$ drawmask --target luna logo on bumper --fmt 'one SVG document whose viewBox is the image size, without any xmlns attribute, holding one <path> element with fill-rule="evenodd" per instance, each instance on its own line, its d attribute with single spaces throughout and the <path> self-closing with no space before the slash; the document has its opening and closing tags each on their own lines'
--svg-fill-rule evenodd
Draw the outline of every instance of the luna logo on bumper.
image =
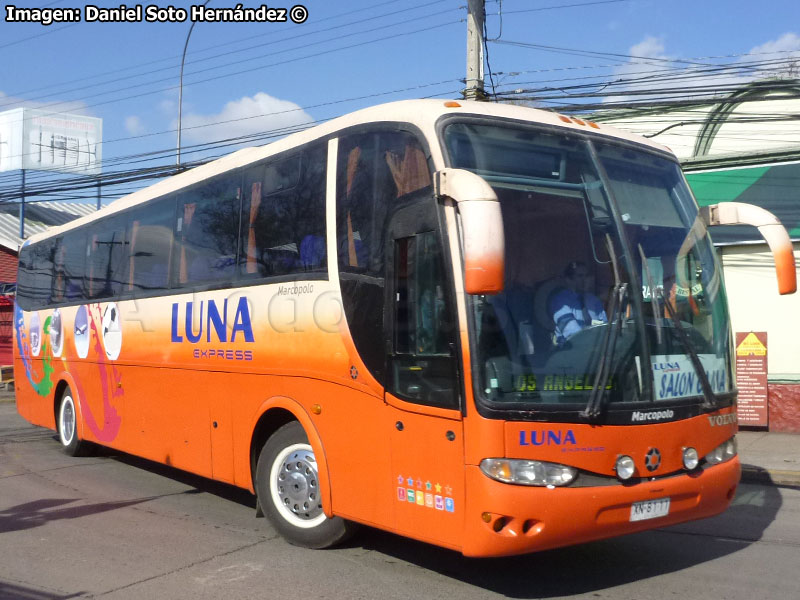
<svg viewBox="0 0 800 600">
<path fill-rule="evenodd" d="M 555 431 L 550 430 L 544 431 L 519 431 L 519 442 L 520 446 L 526 446 L 531 445 L 535 446 L 552 445 L 576 445 L 576 440 L 573 431 L 569 429 L 565 432 L 561 430 Z"/>
</svg>

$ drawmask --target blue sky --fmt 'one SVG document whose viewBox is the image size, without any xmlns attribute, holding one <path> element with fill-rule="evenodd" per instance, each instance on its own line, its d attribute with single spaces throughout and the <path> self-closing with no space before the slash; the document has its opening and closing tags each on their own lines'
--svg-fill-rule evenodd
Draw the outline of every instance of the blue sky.
<svg viewBox="0 0 800 600">
<path fill-rule="evenodd" d="M 183 105 L 184 148 L 200 143 L 324 119 L 379 102 L 427 96 L 458 97 L 465 71 L 466 0 L 422 0 L 364 1 L 301 0 L 309 11 L 306 23 L 196 23 L 191 37 L 185 70 Z M 588 0 L 487 0 L 487 35 L 500 41 L 489 43 L 489 62 L 500 90 L 566 86 L 572 81 L 605 81 L 631 72 L 669 64 L 662 59 L 732 63 L 760 57 L 800 55 L 800 4 L 795 0 L 770 0 L 760 3 L 742 0 L 623 0 L 592 3 Z M 80 113 L 103 118 L 105 160 L 175 147 L 179 62 L 190 23 L 89 23 L 42 25 L 4 22 L 0 18 L 0 111 L 23 105 Z M 68 0 L 17 1 L 19 7 L 84 8 L 86 4 Z M 597 55 L 522 47 L 508 41 L 606 53 Z M 210 0 L 209 7 L 223 8 L 235 6 L 231 0 Z M 291 8 L 295 3 L 278 0 L 269 6 Z M 659 62 L 630 59 L 628 55 L 656 58 Z M 120 2 L 97 2 L 98 6 L 117 7 Z M 186 8 L 194 3 L 177 1 L 172 5 Z M 261 2 L 243 1 L 244 6 L 261 6 Z"/>
</svg>

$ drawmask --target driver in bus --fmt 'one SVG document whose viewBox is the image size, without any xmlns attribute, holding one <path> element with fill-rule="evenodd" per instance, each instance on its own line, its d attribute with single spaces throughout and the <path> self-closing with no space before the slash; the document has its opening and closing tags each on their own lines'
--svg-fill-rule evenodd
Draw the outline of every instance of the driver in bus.
<svg viewBox="0 0 800 600">
<path fill-rule="evenodd" d="M 572 261 L 566 267 L 563 275 L 565 287 L 559 290 L 552 296 L 549 305 L 555 327 L 555 341 L 557 345 L 562 345 L 571 337 L 578 332 L 590 326 L 607 323 L 608 319 L 602 303 L 589 289 L 590 274 L 586 264 L 579 261 Z"/>
</svg>

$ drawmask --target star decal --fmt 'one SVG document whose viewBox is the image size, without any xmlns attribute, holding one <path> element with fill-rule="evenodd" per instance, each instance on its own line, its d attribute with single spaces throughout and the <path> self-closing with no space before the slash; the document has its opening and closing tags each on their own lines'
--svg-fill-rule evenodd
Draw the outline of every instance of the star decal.
<svg viewBox="0 0 800 600">
<path fill-rule="evenodd" d="M 398 475 L 398 476 L 397 480 L 399 485 L 401 485 L 404 483 L 404 479 L 402 475 Z"/>
<path fill-rule="evenodd" d="M 440 493 L 442 489 L 442 487 L 440 484 L 436 483 L 435 485 L 435 489 L 437 493 Z"/>
<path fill-rule="evenodd" d="M 432 489 L 432 485 L 430 481 L 426 481 L 425 484 L 425 489 L 429 491 Z"/>
<path fill-rule="evenodd" d="M 407 480 L 407 483 L 409 487 L 412 487 L 414 485 L 414 481 L 413 478 L 409 477 Z"/>
<path fill-rule="evenodd" d="M 448 485 L 444 488 L 445 490 L 445 494 L 449 496 L 452 496 L 452 487 Z"/>
<path fill-rule="evenodd" d="M 419 479 L 417 479 L 416 482 L 416 486 L 421 489 L 423 484 L 422 485 L 422 481 Z"/>
</svg>

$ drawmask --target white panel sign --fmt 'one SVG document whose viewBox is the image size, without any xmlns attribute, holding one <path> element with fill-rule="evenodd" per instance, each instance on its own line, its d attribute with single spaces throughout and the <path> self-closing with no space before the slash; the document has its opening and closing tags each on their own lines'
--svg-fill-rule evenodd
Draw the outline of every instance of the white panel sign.
<svg viewBox="0 0 800 600">
<path fill-rule="evenodd" d="M 0 113 L 0 171 L 6 171 L 23 169 L 64 171 L 94 175 L 101 173 L 102 119 L 29 108 L 20 108 Z"/>
<path fill-rule="evenodd" d="M 666 400 L 703 395 L 702 386 L 689 357 L 685 355 L 652 355 L 652 368 L 656 400 Z M 700 361 L 703 366 L 714 394 L 729 391 L 731 383 L 728 379 L 725 360 L 713 354 L 698 354 Z"/>
</svg>

